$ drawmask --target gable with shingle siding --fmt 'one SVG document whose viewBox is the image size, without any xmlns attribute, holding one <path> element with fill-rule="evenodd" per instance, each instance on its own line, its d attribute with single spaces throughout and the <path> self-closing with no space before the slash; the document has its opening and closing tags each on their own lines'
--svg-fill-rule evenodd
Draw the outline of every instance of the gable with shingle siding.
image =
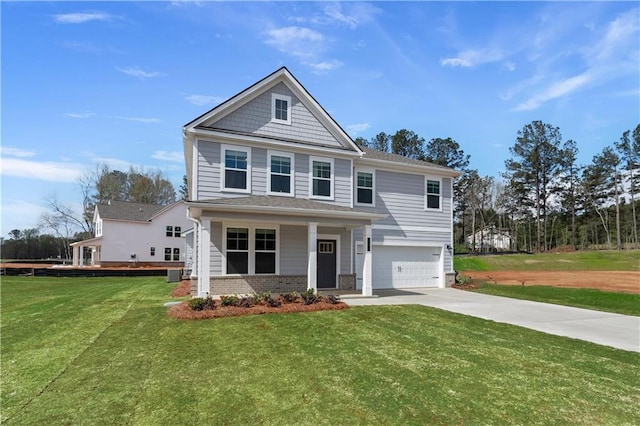
<svg viewBox="0 0 640 426">
<path fill-rule="evenodd" d="M 292 92 L 285 84 L 279 83 L 271 89 L 261 94 L 246 104 L 215 122 L 204 123 L 204 127 L 284 139 L 293 140 L 325 146 L 342 147 L 336 139 Z M 291 97 L 291 125 L 271 122 L 272 93 Z"/>
</svg>

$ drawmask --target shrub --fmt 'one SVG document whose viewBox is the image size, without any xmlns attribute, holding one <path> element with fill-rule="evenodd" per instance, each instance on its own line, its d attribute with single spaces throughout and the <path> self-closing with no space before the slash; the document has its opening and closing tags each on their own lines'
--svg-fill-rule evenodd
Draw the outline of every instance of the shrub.
<svg viewBox="0 0 640 426">
<path fill-rule="evenodd" d="M 303 304 L 306 305 L 314 304 L 320 301 L 320 297 L 316 294 L 314 294 L 314 289 L 310 288 L 304 292 L 300 293 L 300 297 L 301 296 L 303 300 Z"/>
<path fill-rule="evenodd" d="M 238 296 L 234 294 L 235 295 L 224 295 L 220 297 L 220 302 L 222 306 L 237 306 L 237 305 L 239 301 L 239 297 Z"/>
<path fill-rule="evenodd" d="M 189 300 L 188 303 L 190 308 L 195 311 L 202 311 L 204 308 L 205 303 L 205 299 L 200 297 L 196 297 Z"/>
<path fill-rule="evenodd" d="M 282 303 L 278 300 L 269 296 L 264 301 L 266 306 L 271 307 L 279 307 L 281 304 Z"/>
<path fill-rule="evenodd" d="M 241 297 L 237 302 L 236 306 L 244 308 L 249 308 L 255 305 L 253 296 L 244 296 L 246 297 Z"/>
<path fill-rule="evenodd" d="M 204 305 L 203 309 L 206 310 L 214 310 L 216 306 L 216 302 L 215 301 L 211 296 L 207 296 L 204 300 Z"/>
<path fill-rule="evenodd" d="M 265 292 L 258 293 L 254 293 L 250 296 L 252 300 L 253 304 L 259 304 L 265 302 L 266 302 L 267 299 L 271 297 L 271 293 L 269 291 L 265 291 Z"/>
<path fill-rule="evenodd" d="M 459 274 L 456 278 L 458 284 L 465 285 L 471 283 L 472 279 L 471 277 L 463 274 Z"/>
<path fill-rule="evenodd" d="M 298 296 L 296 292 L 295 291 L 291 291 L 293 292 L 283 293 L 280 295 L 282 299 L 285 303 L 291 303 L 295 302 Z"/>
<path fill-rule="evenodd" d="M 335 295 L 327 295 L 326 298 L 327 303 L 334 304 L 336 304 L 340 302 L 340 300 L 339 296 Z"/>
</svg>

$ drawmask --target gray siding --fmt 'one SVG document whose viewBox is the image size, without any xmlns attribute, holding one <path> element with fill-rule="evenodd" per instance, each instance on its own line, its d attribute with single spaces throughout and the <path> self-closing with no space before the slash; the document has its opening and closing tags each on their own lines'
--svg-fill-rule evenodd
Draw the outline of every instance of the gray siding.
<svg viewBox="0 0 640 426">
<path fill-rule="evenodd" d="M 280 228 L 280 275 L 307 275 L 308 228 L 305 226 L 300 226 L 282 225 Z"/>
<path fill-rule="evenodd" d="M 340 146 L 339 142 L 333 136 L 283 83 L 279 83 L 270 90 L 260 95 L 251 101 L 214 123 L 205 123 L 206 126 L 235 131 L 267 136 L 297 140 L 310 143 L 328 146 Z M 271 122 L 272 93 L 283 95 L 291 97 L 291 125 Z"/>
<path fill-rule="evenodd" d="M 210 270 L 212 276 L 217 276 L 222 275 L 222 247 L 223 249 L 222 240 L 222 223 L 218 222 L 211 222 L 211 241 L 210 264 Z"/>
<path fill-rule="evenodd" d="M 335 177 L 334 188 L 335 192 L 334 197 L 335 203 L 343 206 L 352 207 L 352 181 L 351 177 L 352 169 L 351 161 L 343 159 L 335 159 L 334 162 L 335 172 L 334 170 Z"/>
<path fill-rule="evenodd" d="M 295 194 L 296 198 L 309 198 L 309 156 L 306 154 L 295 154 Z"/>
</svg>

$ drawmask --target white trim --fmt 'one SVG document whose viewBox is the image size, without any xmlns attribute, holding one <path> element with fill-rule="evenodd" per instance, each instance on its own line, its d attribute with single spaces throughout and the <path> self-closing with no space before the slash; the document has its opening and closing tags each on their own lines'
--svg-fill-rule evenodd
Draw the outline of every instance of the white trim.
<svg viewBox="0 0 640 426">
<path fill-rule="evenodd" d="M 335 252 L 336 256 L 336 271 L 335 284 L 335 288 L 339 288 L 339 279 L 341 264 L 341 238 L 340 234 L 317 234 L 317 240 L 336 240 L 336 248 Z"/>
<path fill-rule="evenodd" d="M 368 158 L 364 155 L 355 161 L 359 164 L 361 164 L 365 167 L 371 167 L 375 166 L 376 169 L 380 169 L 409 174 L 414 174 L 424 176 L 425 174 L 434 175 L 441 175 L 445 177 L 450 177 L 454 178 L 460 176 L 462 172 L 447 168 L 443 168 L 430 165 L 426 162 L 425 165 L 413 164 L 378 159 Z"/>
<path fill-rule="evenodd" d="M 438 177 L 427 175 L 424 180 L 424 211 L 443 211 L 443 192 L 442 177 Z M 428 181 L 437 181 L 439 184 L 439 208 L 430 208 L 426 205 L 428 204 L 427 200 L 428 196 L 427 191 L 427 187 Z M 431 194 L 434 195 L 436 194 Z"/>
<path fill-rule="evenodd" d="M 251 192 L 251 148 L 242 146 L 234 145 L 220 144 L 220 192 L 249 193 Z M 246 184 L 246 189 L 232 188 L 226 188 L 226 184 L 225 180 L 226 174 L 226 151 L 228 150 L 244 152 L 247 154 Z"/>
<path fill-rule="evenodd" d="M 271 112 L 271 122 L 281 124 L 291 125 L 291 112 L 292 108 L 291 101 L 291 97 L 286 95 L 276 94 L 278 93 L 272 93 Z M 276 101 L 278 100 L 287 102 L 287 119 L 285 120 L 280 119 L 276 118 Z"/>
<path fill-rule="evenodd" d="M 389 246 L 410 247 L 428 247 L 435 248 L 440 247 L 444 244 L 442 242 L 426 241 L 405 241 L 392 240 L 388 241 L 384 241 L 376 242 L 371 243 L 375 246 Z"/>
<path fill-rule="evenodd" d="M 267 176 L 267 195 L 295 197 L 295 154 L 290 152 L 277 151 L 271 150 L 267 150 L 267 164 L 266 168 Z M 272 156 L 286 157 L 290 159 L 290 193 L 276 192 L 271 192 L 271 178 L 272 174 L 271 167 L 271 160 Z"/>
<path fill-rule="evenodd" d="M 325 157 L 309 156 L 309 199 L 328 200 L 334 200 L 334 196 L 335 174 L 335 163 L 333 158 Z M 331 168 L 330 173 L 330 196 L 313 195 L 313 182 L 314 178 L 313 173 L 313 162 L 318 162 L 329 163 Z M 325 180 L 323 177 L 319 179 Z"/>
<path fill-rule="evenodd" d="M 451 228 L 430 227 L 424 226 L 417 226 L 395 225 L 383 225 L 373 224 L 373 229 L 380 230 L 390 230 L 408 232 L 426 232 L 447 233 L 451 233 Z"/>
<path fill-rule="evenodd" d="M 362 207 L 375 207 L 376 191 L 376 185 L 375 180 L 376 178 L 375 169 L 368 168 L 356 167 L 353 174 L 352 178 L 354 182 L 353 189 L 353 195 L 354 205 Z M 358 173 L 368 173 L 372 175 L 372 188 L 371 186 L 372 194 L 372 203 L 362 203 L 358 202 Z M 368 188 L 362 187 L 366 190 Z"/>
<path fill-rule="evenodd" d="M 273 224 L 236 221 L 227 222 L 222 221 L 222 250 L 220 251 L 221 257 L 221 276 L 239 276 L 244 274 L 227 274 L 227 232 L 228 228 L 244 228 L 248 230 L 248 264 L 247 275 L 253 275 L 268 276 L 279 275 L 280 271 L 280 224 Z M 274 229 L 276 233 L 275 274 L 255 274 L 255 229 Z"/>
<path fill-rule="evenodd" d="M 192 163 L 191 176 L 192 176 L 190 192 L 190 200 L 198 200 L 198 190 L 199 178 L 198 179 L 199 172 L 199 164 L 198 160 L 199 152 L 199 147 L 198 140 L 194 138 L 193 144 L 192 157 Z"/>
</svg>

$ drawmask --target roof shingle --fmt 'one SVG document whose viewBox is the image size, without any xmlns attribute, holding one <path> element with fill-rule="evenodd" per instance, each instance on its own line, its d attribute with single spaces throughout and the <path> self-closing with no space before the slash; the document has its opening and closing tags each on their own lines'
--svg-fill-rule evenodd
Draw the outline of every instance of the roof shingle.
<svg viewBox="0 0 640 426">
<path fill-rule="evenodd" d="M 111 201 L 107 204 L 98 204 L 96 207 L 101 218 L 106 219 L 117 220 L 138 221 L 142 222 L 149 221 L 153 216 L 166 207 L 161 205 L 142 203 L 115 201 Z"/>
</svg>

